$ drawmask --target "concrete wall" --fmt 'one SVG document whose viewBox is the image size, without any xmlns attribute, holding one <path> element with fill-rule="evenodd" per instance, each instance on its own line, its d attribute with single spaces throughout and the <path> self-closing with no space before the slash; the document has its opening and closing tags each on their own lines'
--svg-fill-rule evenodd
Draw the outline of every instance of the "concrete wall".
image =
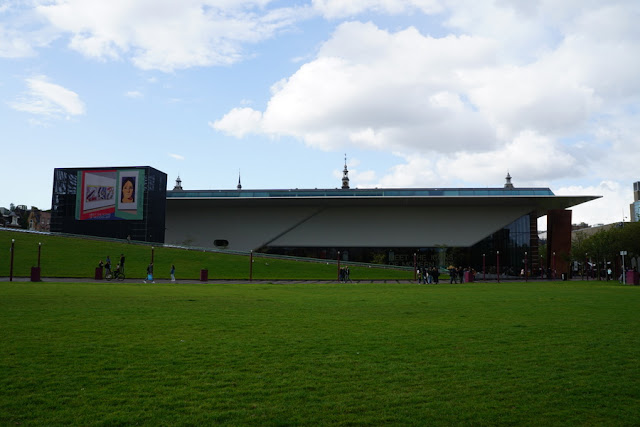
<svg viewBox="0 0 640 427">
<path fill-rule="evenodd" d="M 392 200 L 369 202 L 351 199 L 338 202 L 329 200 L 304 201 L 280 200 L 222 201 L 218 200 L 167 199 L 167 206 L 165 242 L 171 244 L 184 244 L 206 247 L 214 247 L 214 240 L 228 240 L 228 249 L 245 251 L 259 249 L 262 245 L 287 247 L 433 247 L 442 245 L 449 246 L 470 246 L 492 233 L 533 210 L 535 206 L 512 204 L 437 204 L 423 205 Z"/>
</svg>

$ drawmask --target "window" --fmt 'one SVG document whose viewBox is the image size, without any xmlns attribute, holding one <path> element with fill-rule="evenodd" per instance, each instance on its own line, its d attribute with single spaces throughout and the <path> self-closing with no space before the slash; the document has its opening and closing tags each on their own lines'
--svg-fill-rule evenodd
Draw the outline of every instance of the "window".
<svg viewBox="0 0 640 427">
<path fill-rule="evenodd" d="M 215 247 L 224 248 L 228 247 L 229 243 L 228 240 L 220 239 L 216 239 L 218 240 L 214 240 L 214 245 Z"/>
</svg>

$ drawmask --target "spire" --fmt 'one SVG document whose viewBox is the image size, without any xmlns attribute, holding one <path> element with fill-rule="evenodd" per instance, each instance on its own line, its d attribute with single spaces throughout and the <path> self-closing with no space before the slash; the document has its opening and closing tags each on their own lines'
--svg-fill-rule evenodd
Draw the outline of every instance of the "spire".
<svg viewBox="0 0 640 427">
<path fill-rule="evenodd" d="M 508 171 L 506 178 L 505 177 L 506 181 L 504 187 L 505 188 L 511 189 L 515 187 L 513 185 L 511 182 L 512 177 L 510 175 Z"/>
<path fill-rule="evenodd" d="M 179 174 L 176 180 L 176 183 L 173 189 L 175 191 L 179 191 L 183 190 L 182 185 L 181 187 L 181 182 L 182 182 L 179 176 Z"/>
<path fill-rule="evenodd" d="M 345 153 L 345 161 L 343 173 L 342 182 L 342 189 L 349 189 L 349 182 L 347 164 L 347 158 Z"/>
<path fill-rule="evenodd" d="M 240 173 L 240 171 L 239 169 L 238 180 L 237 189 L 240 190 L 242 189 Z"/>
</svg>

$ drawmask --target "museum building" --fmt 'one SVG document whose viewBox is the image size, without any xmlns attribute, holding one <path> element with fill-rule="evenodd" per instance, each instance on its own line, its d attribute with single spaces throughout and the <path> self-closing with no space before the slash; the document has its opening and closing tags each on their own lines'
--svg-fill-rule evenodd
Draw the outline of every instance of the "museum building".
<svg viewBox="0 0 640 427">
<path fill-rule="evenodd" d="M 600 196 L 557 196 L 548 188 L 518 188 L 513 185 L 508 173 L 503 188 L 350 188 L 346 160 L 340 189 L 243 189 L 239 179 L 235 190 L 184 190 L 179 176 L 173 190 L 167 191 L 167 174 L 148 166 L 55 169 L 52 202 L 51 231 L 246 253 L 250 251 L 326 259 L 390 264 L 446 267 L 450 263 L 483 271 L 514 274 L 526 266 L 531 273 L 552 268 L 559 273 L 567 271 L 571 244 L 571 207 L 594 199 Z M 547 215 L 547 249 L 545 254 L 539 252 L 537 218 Z"/>
<path fill-rule="evenodd" d="M 452 262 L 458 265 L 510 273 L 518 271 L 526 265 L 531 272 L 552 268 L 558 272 L 568 271 L 568 256 L 571 244 L 571 207 L 594 199 L 600 196 L 557 196 L 548 188 L 515 188 L 508 173 L 504 186 L 499 188 L 392 188 L 350 189 L 347 166 L 345 162 L 341 188 L 321 189 L 245 190 L 239 182 L 236 190 L 184 190 L 179 176 L 173 190 L 167 192 L 166 219 L 166 242 L 170 244 L 223 249 L 233 251 L 249 251 L 349 261 L 377 262 L 393 264 L 443 266 Z M 539 254 L 537 224 L 538 217 L 547 215 L 548 241 L 546 254 Z"/>
</svg>

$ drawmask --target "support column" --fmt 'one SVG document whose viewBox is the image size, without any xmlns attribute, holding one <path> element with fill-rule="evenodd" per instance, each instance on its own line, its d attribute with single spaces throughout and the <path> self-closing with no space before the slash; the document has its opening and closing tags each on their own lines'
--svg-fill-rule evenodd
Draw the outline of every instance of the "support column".
<svg viewBox="0 0 640 427">
<path fill-rule="evenodd" d="M 547 214 L 547 228 L 548 232 L 547 251 L 547 268 L 554 268 L 550 265 L 552 258 L 555 258 L 556 277 L 561 277 L 561 273 L 569 277 L 570 269 L 570 264 L 569 257 L 571 249 L 571 224 L 572 212 L 569 210 L 549 210 Z"/>
</svg>

